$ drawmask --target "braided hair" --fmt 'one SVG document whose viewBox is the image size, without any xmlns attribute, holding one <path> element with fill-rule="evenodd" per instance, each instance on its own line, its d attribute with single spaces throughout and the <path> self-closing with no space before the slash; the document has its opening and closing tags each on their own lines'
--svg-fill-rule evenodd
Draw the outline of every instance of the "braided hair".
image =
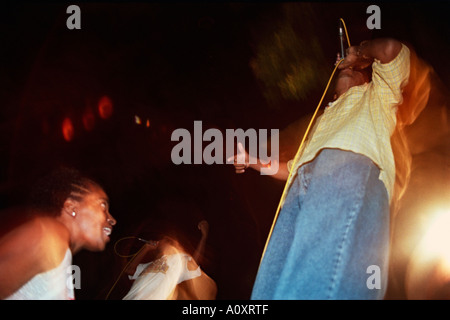
<svg viewBox="0 0 450 320">
<path fill-rule="evenodd" d="M 54 170 L 49 174 L 38 180 L 32 188 L 30 194 L 29 200 L 31 208 L 35 209 L 44 214 L 52 216 L 59 216 L 66 200 L 68 199 L 72 199 L 76 201 L 81 201 L 84 196 L 90 192 L 90 186 L 98 186 L 100 185 L 87 177 L 83 175 L 77 170 L 73 168 L 61 167 Z"/>
</svg>

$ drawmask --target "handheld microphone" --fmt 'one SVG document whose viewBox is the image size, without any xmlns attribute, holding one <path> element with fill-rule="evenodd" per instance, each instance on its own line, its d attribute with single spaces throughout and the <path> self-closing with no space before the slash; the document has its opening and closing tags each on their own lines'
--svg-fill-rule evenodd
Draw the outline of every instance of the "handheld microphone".
<svg viewBox="0 0 450 320">
<path fill-rule="evenodd" d="M 137 239 L 145 243 L 156 247 L 157 246 L 159 242 L 157 241 L 147 240 L 140 238 Z"/>
<path fill-rule="evenodd" d="M 339 36 L 340 40 L 341 54 L 341 58 L 344 59 L 345 57 L 344 42 L 343 25 L 341 19 L 339 22 Z"/>
</svg>

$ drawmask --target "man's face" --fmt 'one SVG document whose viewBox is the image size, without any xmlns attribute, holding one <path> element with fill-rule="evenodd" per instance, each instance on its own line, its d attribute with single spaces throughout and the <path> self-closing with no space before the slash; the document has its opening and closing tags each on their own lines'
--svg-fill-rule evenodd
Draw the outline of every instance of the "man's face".
<svg viewBox="0 0 450 320">
<path fill-rule="evenodd" d="M 363 71 L 350 68 L 345 68 L 339 72 L 335 88 L 336 96 L 338 97 L 344 93 L 349 89 L 354 86 L 358 86 L 368 82 L 367 74 Z"/>
</svg>

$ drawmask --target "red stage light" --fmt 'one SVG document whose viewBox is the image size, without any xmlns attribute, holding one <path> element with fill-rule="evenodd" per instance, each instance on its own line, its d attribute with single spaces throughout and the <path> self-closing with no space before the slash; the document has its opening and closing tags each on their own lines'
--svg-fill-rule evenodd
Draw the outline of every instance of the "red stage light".
<svg viewBox="0 0 450 320">
<path fill-rule="evenodd" d="M 98 110 L 99 114 L 102 119 L 106 119 L 110 118 L 113 112 L 113 104 L 111 99 L 107 96 L 104 96 L 100 98 L 98 105 Z"/>
<path fill-rule="evenodd" d="M 64 139 L 68 142 L 69 142 L 73 139 L 74 135 L 74 128 L 72 122 L 70 118 L 67 117 L 63 120 L 62 125 L 62 132 Z"/>
</svg>

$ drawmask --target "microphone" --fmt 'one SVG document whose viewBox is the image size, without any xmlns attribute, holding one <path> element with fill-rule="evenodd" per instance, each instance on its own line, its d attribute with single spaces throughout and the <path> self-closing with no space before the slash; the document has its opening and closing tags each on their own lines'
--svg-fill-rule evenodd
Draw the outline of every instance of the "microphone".
<svg viewBox="0 0 450 320">
<path fill-rule="evenodd" d="M 339 20 L 339 36 L 340 40 L 341 54 L 341 58 L 343 59 L 345 58 L 344 41 L 343 25 L 341 20 Z"/>
<path fill-rule="evenodd" d="M 151 245 L 155 247 L 157 246 L 159 242 L 157 241 L 147 240 L 140 238 L 137 239 L 147 244 Z"/>
</svg>

